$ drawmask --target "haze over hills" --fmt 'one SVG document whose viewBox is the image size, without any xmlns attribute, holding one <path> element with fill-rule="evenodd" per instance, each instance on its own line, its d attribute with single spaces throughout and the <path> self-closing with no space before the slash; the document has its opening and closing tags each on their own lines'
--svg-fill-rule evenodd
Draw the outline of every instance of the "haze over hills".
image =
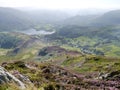
<svg viewBox="0 0 120 90">
<path fill-rule="evenodd" d="M 8 30 L 6 31 L 11 30 L 17 30 L 24 29 L 24 30 L 29 28 L 33 28 L 36 26 L 34 25 L 47 24 L 56 24 L 60 25 L 61 24 L 66 25 L 70 25 L 87 26 L 96 26 L 103 25 L 101 26 L 108 25 L 114 25 L 119 24 L 119 15 L 120 11 L 119 10 L 115 10 L 108 12 L 107 12 L 103 14 L 103 11 L 101 14 L 97 13 L 90 14 L 82 15 L 79 14 L 79 9 L 77 14 L 77 11 L 76 14 L 72 15 L 72 13 L 73 12 L 69 11 L 66 13 L 65 11 L 49 10 L 34 10 L 30 11 L 29 9 L 29 11 L 23 10 L 23 11 L 18 9 L 6 8 L 2 8 L 1 6 L 0 11 L 1 15 L 0 17 L 1 23 L 0 21 L 0 26 L 2 30 L 0 31 Z"/>
<path fill-rule="evenodd" d="M 96 18 L 93 22 L 94 24 L 99 25 L 104 25 L 102 26 L 109 25 L 119 25 L 120 24 L 119 20 L 120 22 L 120 15 L 119 17 L 120 13 L 120 10 L 114 10 L 109 12 L 108 12 L 104 14 L 98 18 Z"/>
<path fill-rule="evenodd" d="M 70 15 L 63 11 L 55 10 L 31 10 L 33 11 L 28 11 L 28 14 L 32 17 L 30 18 L 36 22 L 37 23 L 41 23 L 39 24 L 44 23 L 42 24 L 46 23 L 45 24 L 49 23 L 53 24 L 52 23 L 54 24 L 59 21 L 61 21 L 71 16 L 72 15 Z"/>
<path fill-rule="evenodd" d="M 50 24 L 63 20 L 68 17 L 69 17 L 71 16 L 65 13 L 65 12 L 50 10 L 40 10 L 26 11 L 22 10 L 24 11 L 18 9 L 8 8 L 6 8 L 0 7 L 0 21 L 1 21 L 0 23 L 1 31 L 10 31 L 10 30 L 12 31 L 19 30 L 17 31 L 22 30 L 33 28 L 36 26 L 34 25 L 45 24 Z"/>
<path fill-rule="evenodd" d="M 119 14 L 120 16 L 120 11 L 118 10 L 111 10 L 113 11 L 109 11 L 105 13 L 99 14 L 94 14 L 88 15 L 90 14 L 86 15 L 78 15 L 68 18 L 63 21 L 63 24 L 68 25 L 66 24 L 70 25 L 74 25 L 85 26 L 101 26 L 99 25 L 103 26 L 110 25 L 115 25 L 120 23 L 119 21 L 120 17 Z"/>
<path fill-rule="evenodd" d="M 0 31 L 10 31 L 14 30 L 12 31 L 16 30 L 25 29 L 30 27 L 34 24 L 33 23 L 29 17 L 29 15 L 27 15 L 27 13 L 21 11 L 11 8 L 4 8 L 0 7 Z"/>
</svg>

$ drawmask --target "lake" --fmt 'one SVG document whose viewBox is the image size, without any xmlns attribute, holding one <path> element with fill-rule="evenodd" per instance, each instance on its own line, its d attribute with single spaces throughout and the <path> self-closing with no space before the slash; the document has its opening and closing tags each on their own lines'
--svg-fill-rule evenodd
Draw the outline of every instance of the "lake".
<svg viewBox="0 0 120 90">
<path fill-rule="evenodd" d="M 55 31 L 51 31 L 41 30 L 38 31 L 34 29 L 28 29 L 30 30 L 19 31 L 19 32 L 30 35 L 46 35 L 55 33 Z"/>
</svg>

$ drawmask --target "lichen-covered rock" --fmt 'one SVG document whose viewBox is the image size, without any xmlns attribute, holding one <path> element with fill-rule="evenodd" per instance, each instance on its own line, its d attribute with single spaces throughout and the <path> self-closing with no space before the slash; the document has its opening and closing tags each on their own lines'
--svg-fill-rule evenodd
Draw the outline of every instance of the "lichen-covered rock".
<svg viewBox="0 0 120 90">
<path fill-rule="evenodd" d="M 8 72 L 2 67 L 0 65 L 0 84 L 10 83 L 8 82 L 12 81 L 15 82 L 21 89 L 25 89 L 25 84 L 18 79 L 13 75 Z"/>
</svg>

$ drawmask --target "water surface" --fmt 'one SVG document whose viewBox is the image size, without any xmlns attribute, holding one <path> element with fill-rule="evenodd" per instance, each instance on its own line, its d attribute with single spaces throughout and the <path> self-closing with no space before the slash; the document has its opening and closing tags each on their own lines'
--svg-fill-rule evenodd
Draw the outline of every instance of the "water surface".
<svg viewBox="0 0 120 90">
<path fill-rule="evenodd" d="M 52 31 L 40 30 L 38 31 L 34 29 L 28 29 L 30 30 L 19 31 L 22 33 L 30 35 L 43 35 L 52 34 L 56 31 Z"/>
</svg>

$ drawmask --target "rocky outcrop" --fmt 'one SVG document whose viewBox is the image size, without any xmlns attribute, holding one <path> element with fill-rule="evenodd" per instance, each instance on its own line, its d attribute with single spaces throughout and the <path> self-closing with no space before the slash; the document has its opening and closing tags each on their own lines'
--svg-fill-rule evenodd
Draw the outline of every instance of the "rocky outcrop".
<svg viewBox="0 0 120 90">
<path fill-rule="evenodd" d="M 16 83 L 21 89 L 25 89 L 25 84 L 21 81 L 15 77 L 15 76 L 6 71 L 3 67 L 0 66 L 0 84 L 8 83 L 12 81 Z"/>
</svg>

